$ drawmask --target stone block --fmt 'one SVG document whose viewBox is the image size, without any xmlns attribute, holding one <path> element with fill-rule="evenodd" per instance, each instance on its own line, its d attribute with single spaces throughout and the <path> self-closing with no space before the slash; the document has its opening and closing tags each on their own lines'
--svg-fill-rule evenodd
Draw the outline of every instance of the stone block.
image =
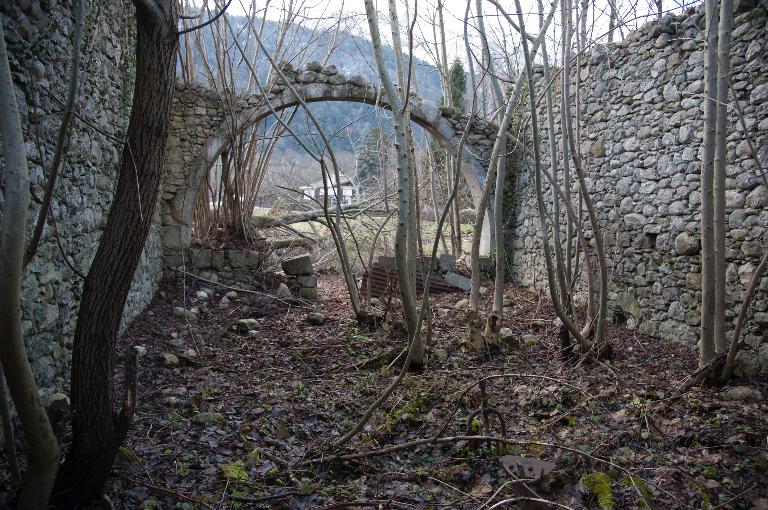
<svg viewBox="0 0 768 510">
<path fill-rule="evenodd" d="M 310 253 L 298 256 L 281 261 L 281 266 L 285 274 L 293 276 L 312 275 L 314 272 L 312 260 Z"/>
<path fill-rule="evenodd" d="M 306 275 L 302 276 L 297 276 L 295 279 L 296 284 L 300 287 L 308 288 L 312 288 L 317 287 L 317 277 L 313 275 Z"/>
<path fill-rule="evenodd" d="M 317 299 L 318 295 L 318 291 L 316 287 L 301 287 L 298 292 L 300 298 L 307 299 L 313 299 L 311 300 Z"/>
<path fill-rule="evenodd" d="M 699 238 L 691 235 L 686 232 L 683 232 L 676 237 L 674 241 L 675 251 L 680 255 L 689 256 L 698 254 L 701 249 L 701 244 Z"/>
<path fill-rule="evenodd" d="M 471 279 L 467 278 L 456 273 L 448 272 L 444 277 L 446 282 L 464 291 L 469 291 L 471 288 Z"/>
<path fill-rule="evenodd" d="M 455 265 L 456 261 L 456 256 L 449 254 L 440 254 L 438 261 L 438 266 L 441 272 L 447 272 L 453 269 Z"/>
</svg>

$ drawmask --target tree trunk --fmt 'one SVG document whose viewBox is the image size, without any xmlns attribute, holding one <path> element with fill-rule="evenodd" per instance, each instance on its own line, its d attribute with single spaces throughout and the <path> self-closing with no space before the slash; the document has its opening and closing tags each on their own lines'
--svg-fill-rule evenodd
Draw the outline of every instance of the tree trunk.
<svg viewBox="0 0 768 510">
<path fill-rule="evenodd" d="M 726 217 L 725 206 L 728 118 L 730 59 L 731 34 L 733 23 L 733 0 L 721 0 L 718 39 L 717 95 L 715 149 L 713 188 L 714 263 L 715 309 L 713 331 L 716 351 L 725 352 L 728 347 L 725 332 L 725 319 L 726 297 L 725 286 L 726 260 L 725 256 L 726 246 Z"/>
<path fill-rule="evenodd" d="M 717 38 L 718 15 L 715 5 L 715 0 L 705 0 L 705 13 L 706 53 L 704 62 L 705 80 L 705 90 L 703 148 L 701 179 L 701 268 L 702 284 L 700 345 L 700 365 L 705 365 L 715 357 L 714 323 L 715 302 L 714 263 L 714 208 L 713 187 L 716 128 L 717 94 Z"/>
<path fill-rule="evenodd" d="M 175 75 L 175 64 L 178 42 L 176 28 L 177 13 L 175 0 L 165 0 L 155 5 L 137 1 L 137 19 L 136 82 L 126 144 L 123 150 L 117 186 L 104 233 L 84 285 L 73 346 L 71 389 L 73 428 L 73 442 L 60 479 L 62 485 L 60 508 L 84 507 L 98 497 L 111 470 L 115 454 L 127 431 L 131 416 L 118 414 L 114 409 L 113 394 L 113 376 L 115 345 L 126 299 L 149 230 L 158 193 L 169 124 Z"/>
<path fill-rule="evenodd" d="M 10 71 L 2 24 L 0 19 L 0 129 L 5 167 L 4 205 L 0 235 L 0 329 L 0 361 L 4 370 L 9 392 L 14 402 L 29 448 L 24 484 L 18 500 L 18 508 L 40 510 L 46 509 L 56 475 L 59 458 L 59 444 L 53 433 L 38 391 L 25 349 L 21 305 L 21 287 L 27 216 L 30 201 L 29 174 L 25 148 L 16 100 L 16 93 Z"/>
</svg>

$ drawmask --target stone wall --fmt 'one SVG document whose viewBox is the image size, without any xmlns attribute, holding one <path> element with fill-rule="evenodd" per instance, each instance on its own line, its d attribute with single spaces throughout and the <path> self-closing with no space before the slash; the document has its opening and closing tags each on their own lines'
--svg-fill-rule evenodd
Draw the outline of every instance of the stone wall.
<svg viewBox="0 0 768 510">
<path fill-rule="evenodd" d="M 612 316 L 643 333 L 695 344 L 698 338 L 700 289 L 700 172 L 703 108 L 703 12 L 699 9 L 684 15 L 669 15 L 630 34 L 624 41 L 610 45 L 599 45 L 581 59 L 581 67 L 573 69 L 573 83 L 580 74 L 582 154 L 588 173 L 588 182 L 604 236 L 610 275 L 610 304 Z M 727 294 L 729 320 L 734 318 L 747 284 L 765 248 L 763 237 L 768 219 L 768 190 L 763 186 L 735 113 L 731 108 L 727 156 Z M 768 166 L 768 72 L 766 11 L 760 7 L 736 16 L 732 48 L 733 84 L 763 167 Z M 518 178 L 515 222 L 511 243 L 513 276 L 523 285 L 545 291 L 546 285 L 532 176 L 524 172 Z M 768 372 L 768 346 L 763 331 L 768 322 L 768 277 L 762 279 L 745 339 L 753 350 L 741 358 L 749 372 Z M 549 168 L 546 126 L 542 120 L 544 167 Z M 560 144 L 559 122 L 555 133 Z M 543 108 L 540 119 L 546 120 Z"/>
<path fill-rule="evenodd" d="M 252 250 L 228 249 L 213 250 L 208 248 L 194 247 L 186 251 L 186 270 L 208 281 L 200 284 L 206 286 L 210 282 L 252 290 L 265 288 L 264 282 L 254 279 L 264 275 L 258 270 L 262 267 L 266 257 L 263 252 Z M 178 268 L 180 264 L 172 267 Z"/>
<path fill-rule="evenodd" d="M 68 381 L 72 342 L 83 281 L 64 261 L 62 251 L 77 271 L 87 273 L 105 224 L 115 186 L 119 162 L 131 104 L 134 69 L 134 12 L 130 0 L 120 0 L 113 2 L 88 2 L 83 42 L 81 86 L 75 113 L 86 121 L 73 117 L 69 144 L 54 192 L 52 206 L 53 223 L 48 222 L 37 254 L 25 273 L 23 283 L 23 314 L 28 352 L 38 384 L 46 394 L 64 389 Z M 74 2 L 55 0 L 0 2 L 0 11 L 11 61 L 29 159 L 33 199 L 27 226 L 29 239 L 37 217 L 61 119 L 62 102 L 66 96 L 73 32 Z M 125 321 L 137 315 L 150 300 L 161 274 L 161 266 L 157 263 L 160 246 L 158 228 L 152 228 L 126 306 Z M 58 233 L 61 249 L 58 245 L 53 225 Z"/>
</svg>

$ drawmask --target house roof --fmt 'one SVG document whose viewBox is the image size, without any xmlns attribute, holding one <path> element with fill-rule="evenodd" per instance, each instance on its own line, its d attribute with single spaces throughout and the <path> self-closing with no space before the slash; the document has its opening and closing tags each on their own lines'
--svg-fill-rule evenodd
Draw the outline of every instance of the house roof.
<svg viewBox="0 0 768 510">
<path fill-rule="evenodd" d="M 319 180 L 308 185 L 302 187 L 302 189 L 307 188 L 323 188 L 324 186 L 323 180 Z M 343 175 L 340 185 L 343 186 L 355 186 L 351 179 Z M 330 188 L 334 183 L 329 181 L 328 184 Z"/>
</svg>

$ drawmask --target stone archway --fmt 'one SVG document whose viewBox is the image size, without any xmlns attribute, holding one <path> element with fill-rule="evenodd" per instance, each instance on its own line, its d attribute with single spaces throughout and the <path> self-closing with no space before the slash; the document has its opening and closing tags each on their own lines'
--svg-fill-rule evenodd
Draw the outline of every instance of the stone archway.
<svg viewBox="0 0 768 510">
<path fill-rule="evenodd" d="M 224 104 L 215 92 L 198 85 L 177 86 L 166 154 L 166 163 L 160 204 L 163 246 L 168 257 L 191 244 L 191 225 L 198 193 L 210 168 L 230 143 L 232 133 L 237 133 L 278 111 L 293 107 L 300 103 L 287 85 L 279 80 L 269 87 L 269 105 L 262 94 L 240 96 L 234 112 L 226 112 Z M 283 71 L 305 102 L 342 101 L 363 103 L 391 109 L 381 87 L 366 82 L 360 75 L 348 77 L 338 72 L 335 66 L 324 67 L 317 63 L 310 63 L 304 68 L 295 70 L 289 65 L 283 64 Z M 413 94 L 410 99 L 411 120 L 423 128 L 451 152 L 456 154 L 459 141 L 469 120 L 468 114 L 457 109 L 440 107 Z M 485 174 L 498 128 L 477 116 L 473 122 L 462 152 L 462 171 L 474 201 L 478 202 L 485 179 Z M 487 253 L 490 245 L 490 225 L 485 221 L 481 251 Z"/>
</svg>

